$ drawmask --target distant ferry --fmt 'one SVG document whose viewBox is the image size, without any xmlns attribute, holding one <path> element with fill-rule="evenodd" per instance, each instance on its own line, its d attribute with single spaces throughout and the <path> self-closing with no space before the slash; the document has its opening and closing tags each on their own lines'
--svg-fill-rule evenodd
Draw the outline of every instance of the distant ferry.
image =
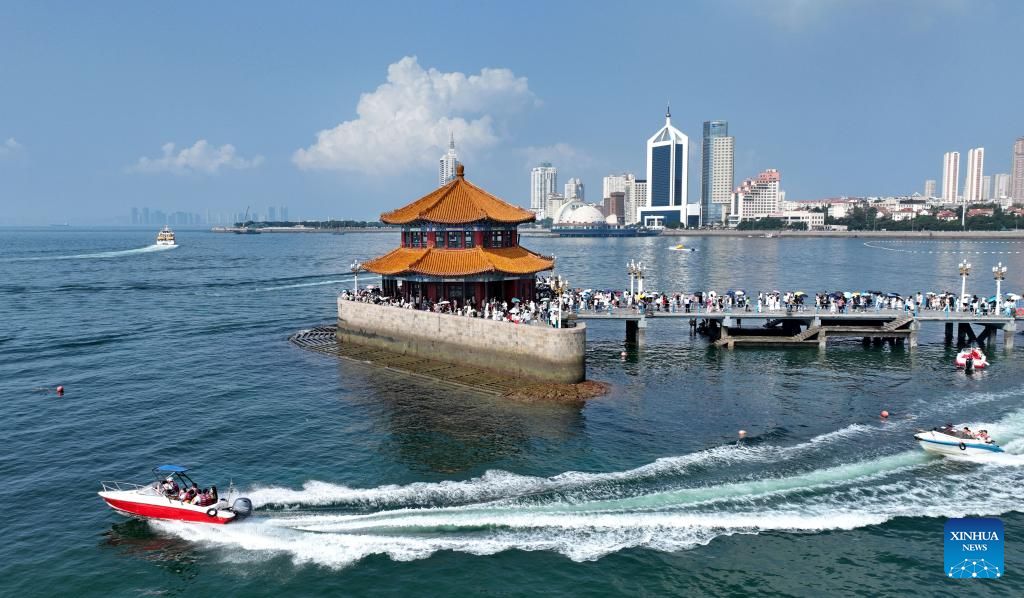
<svg viewBox="0 0 1024 598">
<path fill-rule="evenodd" d="M 53 227 L 67 228 L 71 225 L 67 222 L 63 222 L 65 223 L 57 223 L 51 224 L 48 226 Z"/>
<path fill-rule="evenodd" d="M 633 227 L 602 225 L 573 225 L 556 225 L 551 227 L 552 232 L 562 237 L 640 237 L 657 236 L 661 234 L 660 230 L 646 228 L 644 227 Z"/>
<path fill-rule="evenodd" d="M 165 225 L 164 229 L 157 234 L 156 241 L 156 245 L 161 246 L 172 246 L 176 245 L 174 233 Z"/>
</svg>

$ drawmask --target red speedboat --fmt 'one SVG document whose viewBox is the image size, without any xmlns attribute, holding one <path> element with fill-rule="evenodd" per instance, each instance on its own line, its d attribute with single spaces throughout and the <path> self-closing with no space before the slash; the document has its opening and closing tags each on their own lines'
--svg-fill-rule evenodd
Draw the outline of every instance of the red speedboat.
<svg viewBox="0 0 1024 598">
<path fill-rule="evenodd" d="M 98 494 L 111 508 L 125 516 L 149 519 L 174 520 L 218 524 L 224 524 L 246 518 L 252 511 L 252 502 L 247 498 L 237 498 L 229 504 L 228 499 L 219 497 L 215 486 L 205 489 L 200 488 L 187 474 L 188 468 L 177 465 L 163 465 L 153 468 L 155 483 L 144 485 L 126 482 L 106 481 L 101 482 L 102 490 Z"/>
</svg>

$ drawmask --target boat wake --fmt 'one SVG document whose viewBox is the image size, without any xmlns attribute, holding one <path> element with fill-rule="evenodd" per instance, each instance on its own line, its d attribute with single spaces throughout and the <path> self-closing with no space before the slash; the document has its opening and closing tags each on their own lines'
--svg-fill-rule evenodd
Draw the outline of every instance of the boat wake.
<svg viewBox="0 0 1024 598">
<path fill-rule="evenodd" d="M 848 530 L 882 523 L 898 517 L 956 517 L 968 515 L 995 515 L 1024 508 L 1024 501 L 1014 490 L 1024 484 L 1024 440 L 1010 436 L 1024 424 L 1024 411 L 986 426 L 1005 440 L 1008 452 L 999 459 L 944 459 L 916 450 L 877 455 L 860 455 L 856 461 L 821 464 L 840 445 L 861 443 L 864 433 L 905 437 L 908 430 L 855 425 L 791 447 L 730 445 L 657 461 L 631 470 L 603 473 L 568 472 L 547 478 L 493 471 L 472 480 L 358 489 L 311 480 L 300 489 L 257 488 L 248 493 L 263 515 L 233 526 L 194 526 L 169 522 L 153 523 L 162 530 L 205 545 L 244 549 L 253 558 L 286 553 L 296 562 L 342 568 L 375 553 L 399 560 L 424 559 L 440 549 L 482 555 L 511 550 L 548 550 L 577 561 L 592 560 L 633 546 L 668 551 L 696 548 L 722 536 L 776 532 L 811 533 L 827 530 Z"/>
<path fill-rule="evenodd" d="M 175 249 L 179 246 L 177 245 L 157 245 L 155 244 L 144 247 L 126 250 L 113 251 L 83 254 L 63 255 L 43 256 L 23 257 L 9 258 L 2 261 L 37 261 L 60 260 L 89 259 L 107 259 L 142 254 L 158 252 Z"/>
</svg>

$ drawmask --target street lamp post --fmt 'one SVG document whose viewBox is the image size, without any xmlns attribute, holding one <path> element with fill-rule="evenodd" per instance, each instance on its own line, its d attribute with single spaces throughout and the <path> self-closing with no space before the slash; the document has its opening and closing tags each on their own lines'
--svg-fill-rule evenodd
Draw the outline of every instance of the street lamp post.
<svg viewBox="0 0 1024 598">
<path fill-rule="evenodd" d="M 363 270 L 363 264 L 357 260 L 356 260 L 350 265 L 350 269 L 354 276 L 354 293 L 358 296 L 358 273 Z"/>
<path fill-rule="evenodd" d="M 962 280 L 962 288 L 960 297 L 958 301 L 957 308 L 958 312 L 962 311 L 962 307 L 966 296 L 966 281 L 970 271 L 971 264 L 965 260 L 962 260 L 958 265 L 959 270 Z"/>
<path fill-rule="evenodd" d="M 627 271 L 630 281 L 630 287 L 629 304 L 632 305 L 634 293 L 634 286 L 636 271 L 636 265 L 634 260 L 630 260 L 627 264 Z"/>
<path fill-rule="evenodd" d="M 644 278 L 644 272 L 643 265 L 642 261 L 637 263 L 637 268 L 638 286 L 637 290 L 638 294 L 643 294 L 644 290 L 643 288 Z"/>
<path fill-rule="evenodd" d="M 996 293 L 995 312 L 997 316 L 1000 312 L 1001 302 L 1001 283 L 1005 276 L 1007 269 L 1006 265 L 1004 267 L 1000 261 L 996 266 L 992 267 L 993 276 L 996 282 Z"/>
</svg>

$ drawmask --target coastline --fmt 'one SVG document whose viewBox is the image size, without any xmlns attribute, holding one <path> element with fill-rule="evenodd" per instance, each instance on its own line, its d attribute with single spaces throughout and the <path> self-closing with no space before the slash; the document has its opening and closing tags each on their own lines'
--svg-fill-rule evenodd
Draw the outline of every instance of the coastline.
<svg viewBox="0 0 1024 598">
<path fill-rule="evenodd" d="M 843 238 L 905 238 L 921 240 L 964 239 L 972 238 L 991 239 L 1024 239 L 1024 230 L 1008 231 L 823 231 L 780 231 L 734 230 L 677 229 L 667 229 L 663 231 L 662 236 L 676 237 L 690 236 L 725 237 L 754 237 L 758 238 L 769 233 L 778 238 L 820 238 L 824 237 Z"/>
</svg>

